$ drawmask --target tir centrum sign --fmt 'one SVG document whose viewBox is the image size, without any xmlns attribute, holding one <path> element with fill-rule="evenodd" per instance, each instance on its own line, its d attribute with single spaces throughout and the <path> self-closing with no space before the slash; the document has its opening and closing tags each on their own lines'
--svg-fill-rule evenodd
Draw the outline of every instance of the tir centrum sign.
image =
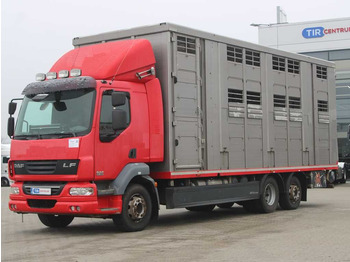
<svg viewBox="0 0 350 262">
<path fill-rule="evenodd" d="M 309 27 L 311 28 L 307 28 L 303 29 L 302 33 L 303 37 L 307 39 L 312 38 L 318 38 L 322 37 L 326 35 L 342 33 L 350 33 L 350 27 L 329 28 L 319 27 Z"/>
</svg>

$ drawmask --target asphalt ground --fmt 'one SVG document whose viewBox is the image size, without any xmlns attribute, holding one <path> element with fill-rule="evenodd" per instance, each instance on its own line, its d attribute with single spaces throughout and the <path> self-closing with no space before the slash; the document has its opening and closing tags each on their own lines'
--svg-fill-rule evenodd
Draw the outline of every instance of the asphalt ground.
<svg viewBox="0 0 350 262">
<path fill-rule="evenodd" d="M 308 194 L 308 202 L 303 202 L 297 210 L 289 211 L 279 210 L 270 214 L 249 214 L 241 207 L 237 205 L 227 210 L 216 208 L 210 213 L 200 213 L 190 212 L 184 209 L 167 210 L 162 208 L 157 222 L 141 232 L 131 233 L 124 233 L 116 230 L 111 220 L 84 218 L 76 218 L 71 225 L 63 229 L 50 229 L 41 224 L 36 215 L 24 215 L 22 223 L 22 216 L 9 211 L 7 205 L 9 192 L 9 188 L 1 188 L 1 261 L 163 261 L 346 261 L 350 261 L 350 181 L 332 188 L 322 189 L 309 189 Z"/>
</svg>

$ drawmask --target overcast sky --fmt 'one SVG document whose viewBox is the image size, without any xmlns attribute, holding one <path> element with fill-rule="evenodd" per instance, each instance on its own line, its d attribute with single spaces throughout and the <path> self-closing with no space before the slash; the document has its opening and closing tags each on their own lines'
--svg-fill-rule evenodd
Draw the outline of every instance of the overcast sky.
<svg viewBox="0 0 350 262">
<path fill-rule="evenodd" d="M 174 1 L 158 0 L 131 0 L 127 1 L 109 0 L 2 0 L 1 17 L 1 119 L 1 132 L 2 140 L 7 137 L 7 105 L 11 98 L 20 97 L 21 92 L 26 85 L 35 80 L 35 74 L 39 72 L 47 72 L 58 58 L 72 48 L 72 38 L 79 36 L 84 36 L 121 29 L 154 24 L 162 22 L 170 22 L 234 38 L 257 43 L 258 39 L 258 29 L 250 26 L 251 23 L 263 23 L 267 24 L 276 22 L 276 6 L 281 6 L 286 13 L 288 22 L 298 22 L 339 18 L 349 16 L 350 0 L 333 0 L 315 1 L 295 0 L 281 1 L 267 0 L 263 1 L 219 0 L 212 1 L 198 0 L 178 0 Z"/>
</svg>

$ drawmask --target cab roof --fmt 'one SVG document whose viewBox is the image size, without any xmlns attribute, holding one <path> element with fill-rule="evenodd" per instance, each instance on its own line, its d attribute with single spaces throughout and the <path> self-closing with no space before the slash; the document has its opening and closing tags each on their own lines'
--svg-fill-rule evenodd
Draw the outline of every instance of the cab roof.
<svg viewBox="0 0 350 262">
<path fill-rule="evenodd" d="M 90 76 L 97 80 L 112 80 L 135 81 L 140 82 L 135 73 L 139 71 L 146 70 L 155 65 L 155 59 L 151 44 L 147 39 L 131 39 L 90 45 L 77 48 L 70 51 L 61 57 L 53 66 L 50 70 L 50 72 L 58 72 L 62 70 L 81 69 L 82 71 L 82 76 Z M 150 80 L 152 76 L 147 79 Z"/>
</svg>

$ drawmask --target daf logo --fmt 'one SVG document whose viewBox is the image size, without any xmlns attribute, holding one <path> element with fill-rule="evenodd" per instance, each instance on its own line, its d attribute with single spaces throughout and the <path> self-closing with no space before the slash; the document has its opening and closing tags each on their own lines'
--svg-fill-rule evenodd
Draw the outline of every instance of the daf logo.
<svg viewBox="0 0 350 262">
<path fill-rule="evenodd" d="M 24 168 L 24 163 L 16 163 L 15 162 L 14 167 L 19 169 Z"/>
<path fill-rule="evenodd" d="M 76 163 L 70 163 L 66 164 L 68 163 L 63 163 L 63 168 L 67 168 L 76 167 Z"/>
</svg>

